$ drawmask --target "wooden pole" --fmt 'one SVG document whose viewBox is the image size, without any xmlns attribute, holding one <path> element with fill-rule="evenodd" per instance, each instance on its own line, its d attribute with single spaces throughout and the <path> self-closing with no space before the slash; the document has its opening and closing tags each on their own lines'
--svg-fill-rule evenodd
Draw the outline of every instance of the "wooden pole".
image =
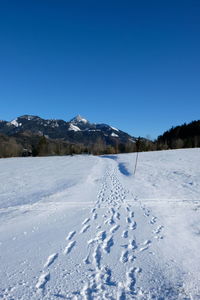
<svg viewBox="0 0 200 300">
<path fill-rule="evenodd" d="M 137 151 L 135 164 L 134 173 L 134 177 L 136 172 L 137 166 L 139 152 L 140 142 L 140 136 L 136 141 L 136 149 Z"/>
<path fill-rule="evenodd" d="M 137 165 L 138 157 L 138 153 L 140 152 L 137 152 L 136 157 L 135 165 L 134 172 L 134 176 L 135 176 Z"/>
</svg>

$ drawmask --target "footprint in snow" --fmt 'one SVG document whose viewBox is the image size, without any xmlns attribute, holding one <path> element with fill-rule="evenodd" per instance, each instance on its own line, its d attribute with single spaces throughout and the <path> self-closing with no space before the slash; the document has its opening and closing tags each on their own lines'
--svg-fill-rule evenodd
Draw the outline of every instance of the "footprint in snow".
<svg viewBox="0 0 200 300">
<path fill-rule="evenodd" d="M 126 285 L 126 290 L 128 290 L 131 295 L 135 295 L 136 293 L 136 287 L 135 289 L 136 283 L 136 275 L 141 272 L 141 269 L 140 268 L 136 268 L 134 267 L 130 269 L 129 270 L 126 274 L 127 279 L 126 282 L 125 287 Z"/>
<path fill-rule="evenodd" d="M 130 224 L 129 228 L 132 230 L 135 230 L 137 226 L 137 224 L 134 220 L 134 222 Z"/>
<path fill-rule="evenodd" d="M 101 251 L 100 245 L 97 245 L 97 246 L 94 251 L 93 255 L 93 259 L 94 263 L 98 269 L 100 269 L 101 257 L 102 256 Z"/>
<path fill-rule="evenodd" d="M 46 283 L 50 280 L 50 273 L 48 272 L 41 274 L 35 287 L 37 288 L 35 289 L 41 289 L 41 290 L 45 288 Z"/>
<path fill-rule="evenodd" d="M 128 238 L 128 230 L 124 230 L 126 231 L 123 231 L 122 236 L 124 238 Z"/>
<path fill-rule="evenodd" d="M 107 231 L 100 231 L 97 235 L 97 239 L 101 241 L 104 241 L 105 240 L 107 235 L 106 232 Z"/>
<path fill-rule="evenodd" d="M 90 264 L 91 263 L 89 259 L 90 254 L 89 253 L 86 257 L 86 258 L 83 259 L 83 263 L 86 264 Z"/>
<path fill-rule="evenodd" d="M 151 244 L 151 241 L 150 240 L 146 240 L 143 244 L 143 248 L 142 246 L 139 250 L 139 252 L 142 252 L 148 249 L 150 244 Z"/>
<path fill-rule="evenodd" d="M 115 215 L 115 216 L 119 221 L 120 219 L 120 213 L 118 211 Z"/>
<path fill-rule="evenodd" d="M 110 229 L 110 233 L 115 233 L 120 227 L 120 225 L 116 225 L 114 226 Z"/>
<path fill-rule="evenodd" d="M 131 255 L 129 257 L 129 262 L 131 263 L 135 261 L 136 257 L 137 256 Z"/>
<path fill-rule="evenodd" d="M 158 226 L 156 230 L 152 231 L 154 232 L 152 233 L 159 234 L 164 227 L 161 225 L 159 226 Z"/>
<path fill-rule="evenodd" d="M 52 263 L 53 265 L 53 262 L 57 259 L 58 255 L 58 253 L 54 253 L 48 257 L 46 263 L 45 262 L 44 268 L 48 268 Z"/>
<path fill-rule="evenodd" d="M 114 237 L 111 236 L 107 237 L 104 241 L 103 248 L 104 252 L 109 253 L 110 253 L 111 249 L 111 248 L 114 244 L 113 238 Z"/>
<path fill-rule="evenodd" d="M 130 239 L 128 248 L 132 250 L 133 250 L 137 249 L 137 245 L 135 240 L 131 240 Z"/>
<path fill-rule="evenodd" d="M 93 220 L 97 219 L 97 215 L 98 217 L 97 213 L 94 213 L 92 217 Z"/>
<path fill-rule="evenodd" d="M 117 300 L 126 300 L 126 293 L 125 288 L 122 282 L 119 282 L 118 287 L 117 296 Z"/>
<path fill-rule="evenodd" d="M 87 224 L 90 220 L 90 218 L 86 218 L 82 223 L 82 225 L 83 225 Z"/>
<path fill-rule="evenodd" d="M 101 231 L 99 232 L 98 232 L 95 238 L 91 239 L 88 241 L 87 242 L 87 243 L 89 246 L 92 245 L 97 242 L 102 242 L 106 239 L 107 233 L 106 235 L 106 231 Z"/>
<path fill-rule="evenodd" d="M 85 225 L 81 230 L 80 232 L 81 234 L 84 233 L 89 229 L 90 225 Z"/>
<path fill-rule="evenodd" d="M 152 217 L 151 221 L 150 219 L 150 224 L 155 224 L 157 219 L 156 217 Z"/>
<path fill-rule="evenodd" d="M 124 250 L 121 255 L 120 260 L 123 264 L 124 263 L 128 262 L 128 257 L 129 253 L 128 250 Z"/>
<path fill-rule="evenodd" d="M 66 239 L 67 240 L 71 240 L 72 238 L 76 233 L 76 231 L 73 231 L 69 232 L 69 233 Z"/>
<path fill-rule="evenodd" d="M 151 240 L 146 240 L 143 244 L 144 246 L 149 245 L 151 244 Z"/>
<path fill-rule="evenodd" d="M 65 255 L 70 253 L 74 246 L 75 246 L 76 242 L 77 241 L 71 241 L 65 248 L 63 252 L 64 255 L 65 253 Z"/>
<path fill-rule="evenodd" d="M 126 223 L 129 223 L 130 225 L 131 221 L 131 220 L 128 216 L 126 219 Z"/>
<path fill-rule="evenodd" d="M 104 222 L 105 226 L 107 224 L 111 225 L 115 223 L 114 218 L 113 220 L 113 215 L 112 217 L 108 219 Z"/>
</svg>

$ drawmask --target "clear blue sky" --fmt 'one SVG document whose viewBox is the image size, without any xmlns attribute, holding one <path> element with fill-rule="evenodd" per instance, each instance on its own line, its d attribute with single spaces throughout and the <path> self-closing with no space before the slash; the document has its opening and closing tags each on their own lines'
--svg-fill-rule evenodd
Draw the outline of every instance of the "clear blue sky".
<svg viewBox="0 0 200 300">
<path fill-rule="evenodd" d="M 200 0 L 194 0 L 150 0 L 120 0 L 83 0 L 25 0 L 0 0 L 0 119 L 10 120 L 23 114 L 32 114 L 47 118 L 58 118 L 68 120 L 77 114 L 81 114 L 92 122 L 110 124 L 136 136 L 145 136 L 149 134 L 153 139 L 172 126 L 200 118 Z"/>
</svg>

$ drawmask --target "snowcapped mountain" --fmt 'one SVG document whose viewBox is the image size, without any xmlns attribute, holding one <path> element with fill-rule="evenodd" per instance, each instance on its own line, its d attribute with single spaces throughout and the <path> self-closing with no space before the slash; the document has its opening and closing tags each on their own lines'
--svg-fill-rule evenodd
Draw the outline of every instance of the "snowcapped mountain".
<svg viewBox="0 0 200 300">
<path fill-rule="evenodd" d="M 69 121 L 71 122 L 69 123 L 76 124 L 86 124 L 90 122 L 84 118 L 83 118 L 79 115 L 78 115 Z"/>
<path fill-rule="evenodd" d="M 97 124 L 91 123 L 85 118 L 79 115 L 68 121 L 53 119 L 43 119 L 38 116 L 28 115 L 23 115 L 9 122 L 5 121 L 0 121 L 0 133 L 10 136 L 29 135 L 44 136 L 50 139 L 61 139 L 66 142 L 85 145 L 93 145 L 100 142 L 106 145 L 112 145 L 121 144 L 134 143 L 135 138 L 124 132 L 116 128 L 106 124 Z"/>
</svg>

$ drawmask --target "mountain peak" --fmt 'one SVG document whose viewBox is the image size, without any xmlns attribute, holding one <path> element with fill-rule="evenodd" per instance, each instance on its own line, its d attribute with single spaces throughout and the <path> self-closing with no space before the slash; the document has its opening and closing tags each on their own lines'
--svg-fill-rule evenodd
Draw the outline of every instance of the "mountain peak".
<svg viewBox="0 0 200 300">
<path fill-rule="evenodd" d="M 86 123 L 84 124 L 89 123 L 89 121 L 81 116 L 82 115 L 78 115 L 76 116 L 72 119 L 71 118 L 70 123 L 75 123 L 73 124 L 82 123 Z"/>
</svg>

